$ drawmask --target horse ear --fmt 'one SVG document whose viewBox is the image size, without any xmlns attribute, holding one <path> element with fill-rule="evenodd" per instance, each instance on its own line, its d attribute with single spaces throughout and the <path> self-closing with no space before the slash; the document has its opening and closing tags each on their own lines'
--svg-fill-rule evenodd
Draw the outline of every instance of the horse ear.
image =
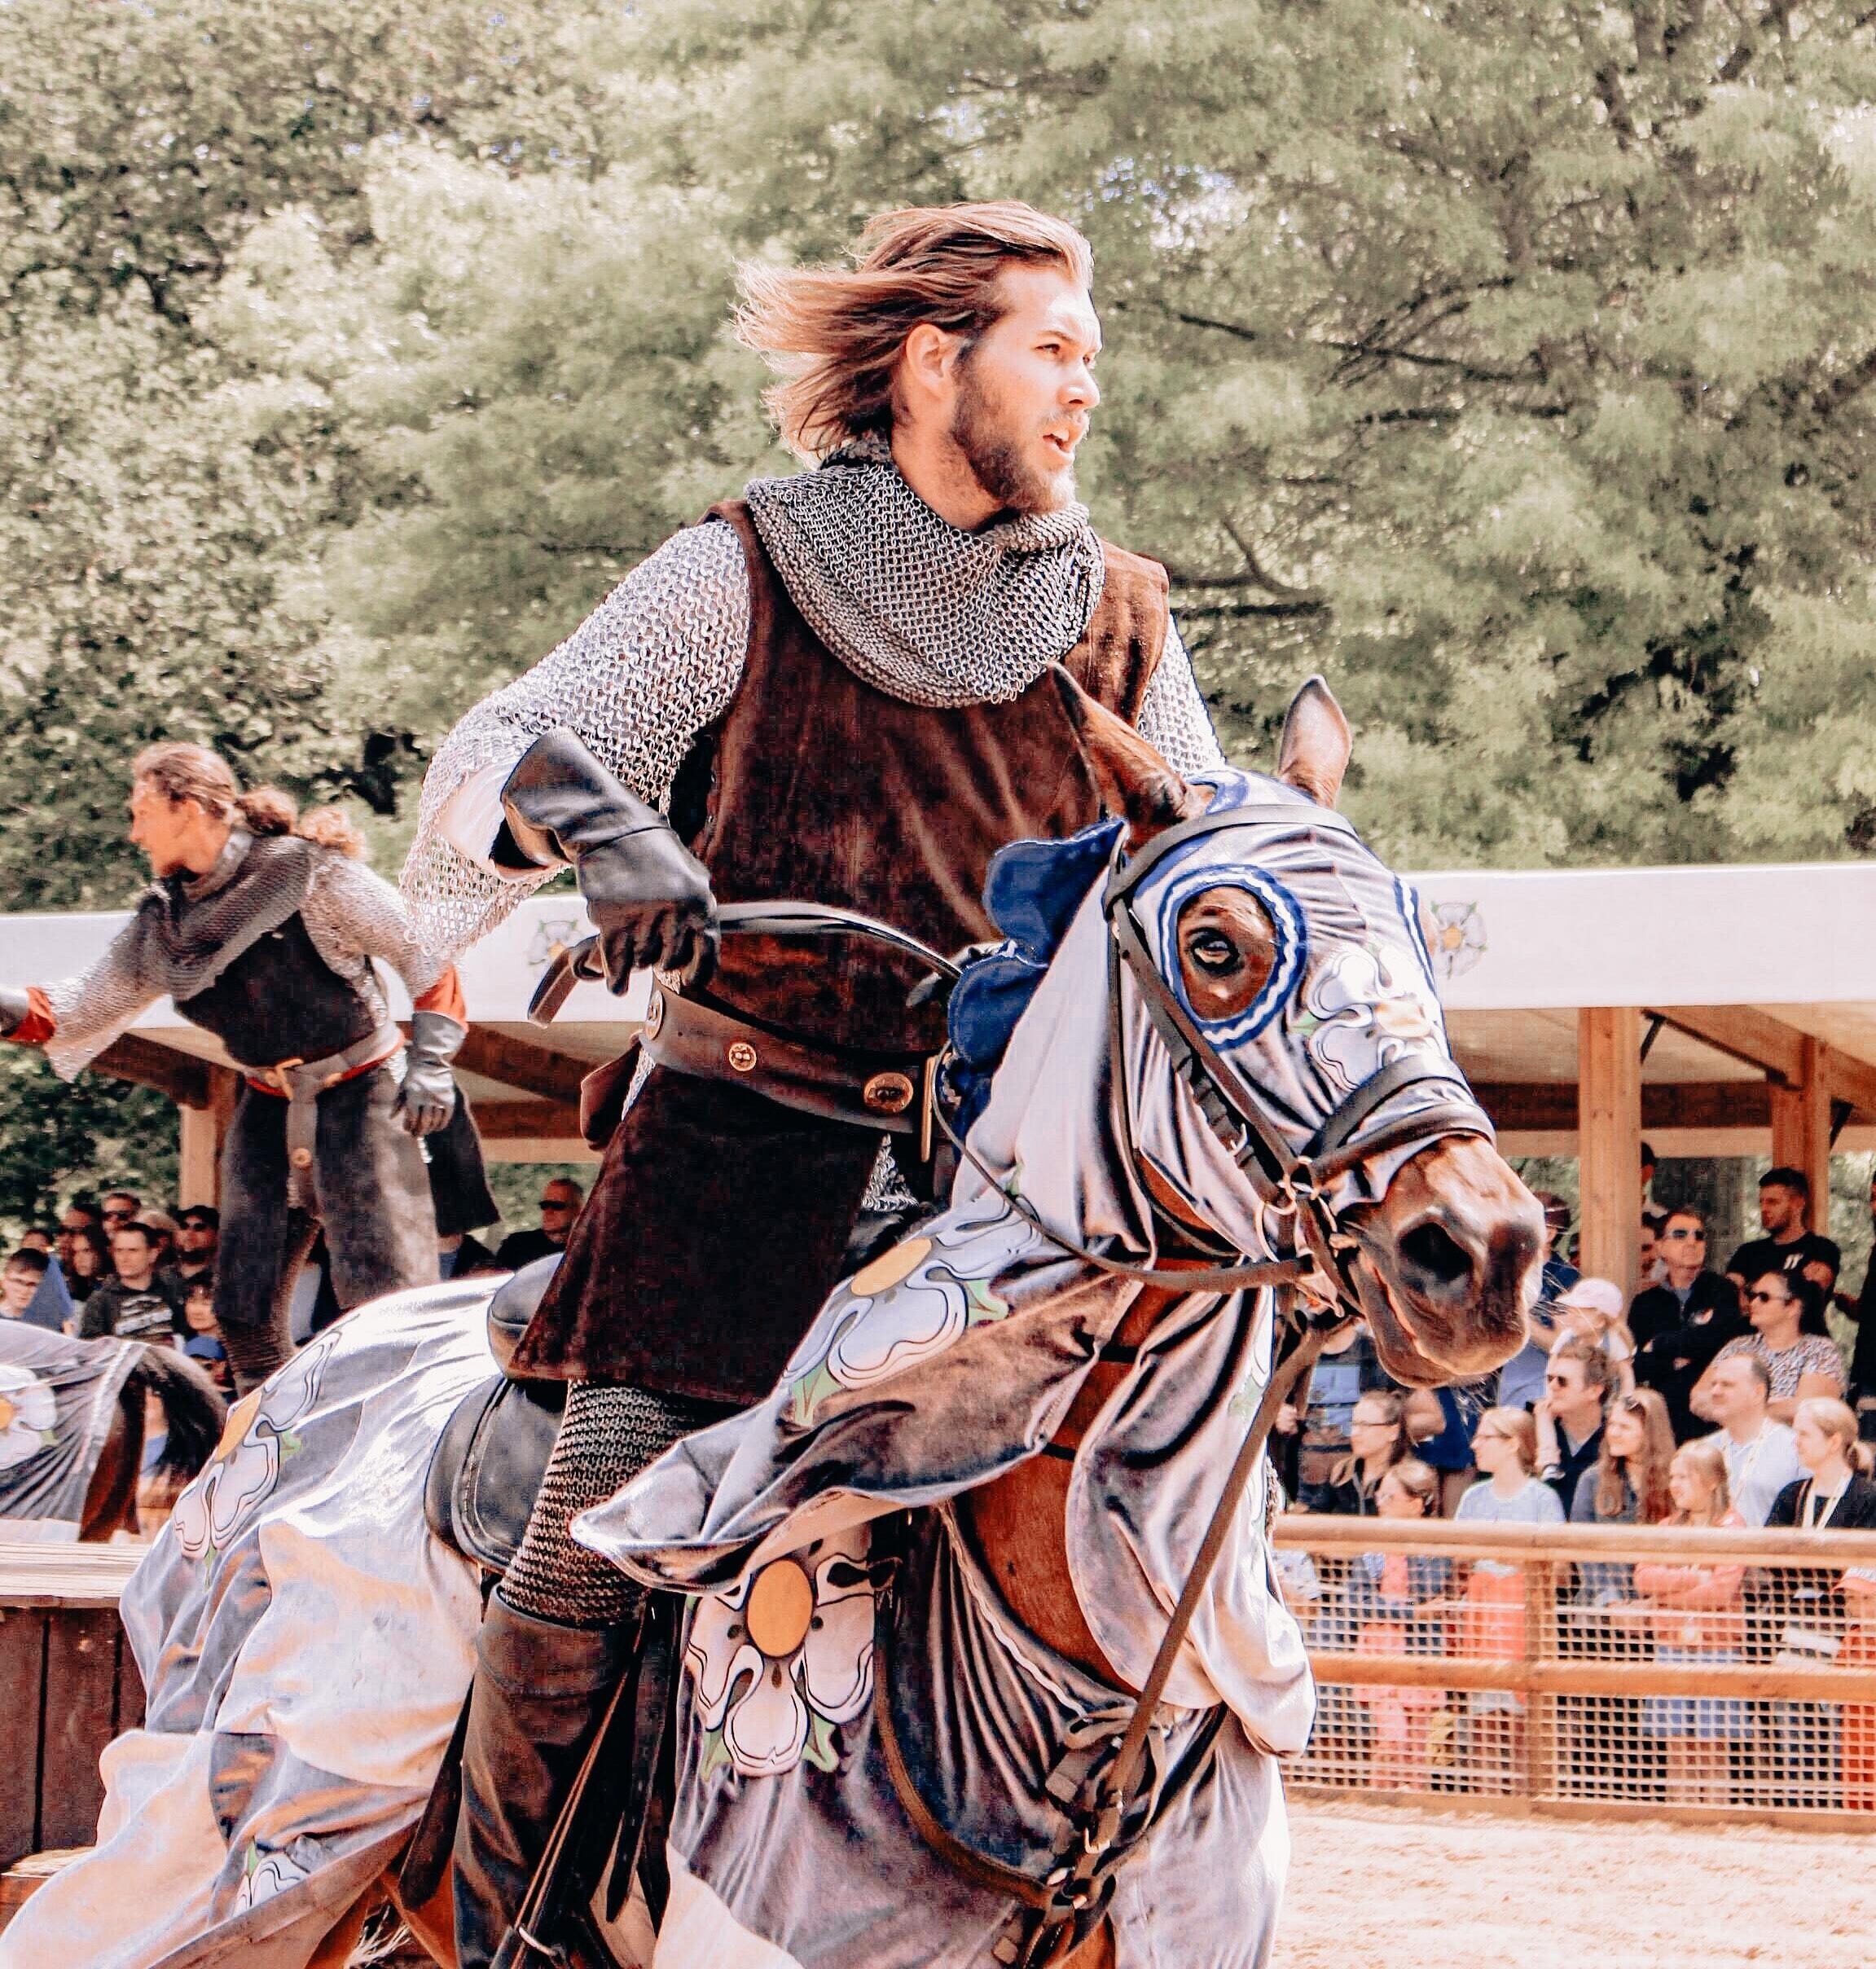
<svg viewBox="0 0 1876 1969">
<path fill-rule="evenodd" d="M 1335 807 L 1353 745 L 1348 724 L 1332 692 L 1320 675 L 1311 675 L 1298 689 L 1288 708 L 1281 741 L 1276 777 L 1327 808 Z"/>
<path fill-rule="evenodd" d="M 1188 785 L 1136 729 L 1083 691 L 1065 666 L 1052 666 L 1053 677 L 1079 746 L 1109 813 L 1123 815 L 1129 824 L 1129 848 L 1136 850 L 1154 835 L 1203 811 L 1206 801 L 1203 792 Z"/>
</svg>

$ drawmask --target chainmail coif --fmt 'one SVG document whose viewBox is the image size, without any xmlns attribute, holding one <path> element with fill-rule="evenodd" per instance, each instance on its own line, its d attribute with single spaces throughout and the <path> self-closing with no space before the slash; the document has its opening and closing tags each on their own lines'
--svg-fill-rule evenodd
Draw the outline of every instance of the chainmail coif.
<svg viewBox="0 0 1876 1969">
<path fill-rule="evenodd" d="M 858 439 L 809 473 L 751 481 L 745 492 L 752 520 L 792 600 L 824 644 L 864 680 L 905 701 L 941 709 L 1017 698 L 1080 640 L 1101 595 L 1105 571 L 1101 546 L 1083 505 L 1017 516 L 971 533 L 951 525 L 924 502 L 898 472 L 883 437 Z"/>
</svg>

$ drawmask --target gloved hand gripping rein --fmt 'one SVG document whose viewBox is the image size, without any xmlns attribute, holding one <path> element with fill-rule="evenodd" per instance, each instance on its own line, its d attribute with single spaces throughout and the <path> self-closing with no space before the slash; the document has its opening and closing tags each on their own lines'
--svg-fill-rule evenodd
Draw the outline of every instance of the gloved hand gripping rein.
<svg viewBox="0 0 1876 1969">
<path fill-rule="evenodd" d="M 632 793 L 601 766 L 571 730 L 562 727 L 541 736 L 516 765 L 503 789 L 505 824 L 492 852 L 496 864 L 516 868 L 570 863 L 600 937 L 609 990 L 622 995 L 632 970 L 648 968 L 678 974 L 686 984 L 707 980 L 716 963 L 719 935 L 708 872 L 657 810 Z"/>
</svg>

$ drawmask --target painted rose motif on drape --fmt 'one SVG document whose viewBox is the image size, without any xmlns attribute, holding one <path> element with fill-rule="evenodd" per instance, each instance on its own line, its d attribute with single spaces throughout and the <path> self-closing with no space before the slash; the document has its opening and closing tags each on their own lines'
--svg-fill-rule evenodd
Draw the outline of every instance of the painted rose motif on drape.
<svg viewBox="0 0 1876 1969">
<path fill-rule="evenodd" d="M 235 1911 L 241 1914 L 268 1901 L 310 1877 L 309 1870 L 283 1852 L 266 1850 L 257 1844 L 248 1851 L 243 1878 L 235 1897 Z"/>
<path fill-rule="evenodd" d="M 283 1457 L 301 1447 L 293 1430 L 315 1407 L 324 1366 L 336 1343 L 328 1338 L 314 1342 L 265 1383 L 231 1408 L 220 1442 L 209 1464 L 183 1492 L 175 1506 L 170 1523 L 181 1549 L 191 1559 L 224 1549 L 279 1483 Z"/>
<path fill-rule="evenodd" d="M 988 1195 L 978 1207 L 941 1230 L 904 1239 L 837 1287 L 784 1378 L 791 1390 L 787 1417 L 797 1426 L 811 1426 L 820 1402 L 837 1391 L 864 1389 L 941 1353 L 972 1326 L 1005 1317 L 1008 1306 L 993 1290 L 993 1282 L 1038 1242 L 1038 1233 L 1000 1196 Z"/>
<path fill-rule="evenodd" d="M 1442 1051 L 1440 1016 L 1418 959 L 1404 947 L 1378 944 L 1346 945 L 1328 952 L 1311 974 L 1305 993 L 1305 1014 L 1299 1022 L 1311 1057 L 1342 1095 L 1351 1093 L 1386 1066 L 1409 1053 Z"/>
<path fill-rule="evenodd" d="M 685 1667 L 695 1686 L 698 1713 L 707 1734 L 701 1772 L 705 1776 L 726 1764 L 749 1778 L 784 1775 L 804 1760 L 828 1772 L 837 1768 L 833 1731 L 864 1712 L 872 1694 L 876 1590 L 868 1564 L 869 1528 L 862 1526 L 769 1562 L 729 1593 L 700 1598 L 686 1645 Z"/>
<path fill-rule="evenodd" d="M 0 1365 L 0 1470 L 21 1464 L 54 1444 L 56 1431 L 56 1400 L 53 1391 L 35 1374 L 23 1367 Z"/>
</svg>

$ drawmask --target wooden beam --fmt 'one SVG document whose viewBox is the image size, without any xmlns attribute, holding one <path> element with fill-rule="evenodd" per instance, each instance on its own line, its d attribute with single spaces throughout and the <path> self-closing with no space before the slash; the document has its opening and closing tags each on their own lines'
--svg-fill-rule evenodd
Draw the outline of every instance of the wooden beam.
<svg viewBox="0 0 1876 1969">
<path fill-rule="evenodd" d="M 90 1070 L 159 1090 L 184 1107 L 207 1107 L 210 1099 L 209 1065 L 194 1057 L 159 1044 L 135 1034 L 125 1034 L 90 1061 Z"/>
<path fill-rule="evenodd" d="M 1770 1122 L 1770 1100 L 1767 1082 L 1643 1083 L 1641 1092 L 1643 1130 L 1765 1128 Z M 1501 1132 L 1575 1132 L 1579 1121 L 1578 1089 L 1572 1083 L 1497 1083 L 1474 1081 L 1474 1092 Z"/>
<path fill-rule="evenodd" d="M 1805 1035 L 1783 1021 L 1748 1006 L 1720 1007 L 1662 1007 L 1648 1009 L 1648 1016 L 1658 1016 L 1680 1031 L 1772 1076 L 1796 1085 L 1804 1075 L 1802 1048 Z"/>
<path fill-rule="evenodd" d="M 183 1106 L 180 1110 L 180 1150 L 178 1195 L 182 1206 L 220 1205 L 220 1158 L 240 1083 L 240 1075 L 230 1067 L 210 1066 L 209 1071 L 210 1101 L 204 1107 Z"/>
<path fill-rule="evenodd" d="M 1773 1163 L 1799 1169 L 1808 1180 L 1812 1202 L 1812 1222 L 1828 1224 L 1830 1190 L 1830 1091 L 1825 1077 L 1820 1043 L 1807 1035 L 1801 1041 L 1799 1070 L 1795 1083 L 1772 1086 L 1772 1153 Z"/>
<path fill-rule="evenodd" d="M 478 1101 L 473 1103 L 473 1115 L 478 1132 L 488 1141 L 525 1139 L 567 1140 L 578 1144 L 582 1140 L 578 1106 L 540 1101 Z"/>
<path fill-rule="evenodd" d="M 1641 1013 L 1632 1007 L 1590 1008 L 1579 1011 L 1579 1266 L 1584 1272 L 1612 1280 L 1631 1296 L 1637 1287 L 1641 1208 L 1640 1145 L 1641 1138 Z"/>
<path fill-rule="evenodd" d="M 472 1026 L 455 1062 L 459 1069 L 550 1100 L 577 1106 L 581 1081 L 595 1063 L 559 1054 L 527 1040 Z"/>
<path fill-rule="evenodd" d="M 1822 1076 L 1829 1098 L 1848 1102 L 1855 1114 L 1876 1120 L 1876 1066 L 1826 1043 L 1820 1047 Z"/>
</svg>

